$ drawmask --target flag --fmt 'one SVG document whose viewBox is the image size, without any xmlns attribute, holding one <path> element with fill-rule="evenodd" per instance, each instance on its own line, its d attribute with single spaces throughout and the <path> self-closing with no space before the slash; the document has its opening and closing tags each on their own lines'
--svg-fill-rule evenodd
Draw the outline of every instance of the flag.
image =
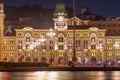
<svg viewBox="0 0 120 80">
<path fill-rule="evenodd" d="M 9 25 L 7 29 L 8 30 L 6 30 L 4 35 L 6 36 L 10 36 L 12 34 L 11 25 Z"/>
</svg>

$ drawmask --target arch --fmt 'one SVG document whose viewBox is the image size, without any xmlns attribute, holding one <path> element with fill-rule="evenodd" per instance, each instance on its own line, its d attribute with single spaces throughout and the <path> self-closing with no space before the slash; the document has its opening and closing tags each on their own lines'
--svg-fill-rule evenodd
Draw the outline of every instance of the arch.
<svg viewBox="0 0 120 80">
<path fill-rule="evenodd" d="M 23 61 L 21 57 L 19 59 L 18 57 L 18 62 L 22 62 Z"/>
<path fill-rule="evenodd" d="M 4 63 L 5 62 L 7 61 L 7 57 L 5 56 L 3 59 Z"/>
<path fill-rule="evenodd" d="M 62 58 L 64 57 L 59 57 L 58 60 L 58 64 L 63 64 L 64 59 Z"/>
<path fill-rule="evenodd" d="M 96 42 L 96 34 L 95 33 L 91 33 L 90 38 L 91 43 L 92 42 Z"/>
<path fill-rule="evenodd" d="M 33 61 L 34 62 L 38 62 L 38 58 L 34 58 Z"/>
<path fill-rule="evenodd" d="M 26 33 L 25 36 L 25 40 L 26 42 L 30 42 L 31 40 L 31 34 L 30 33 Z"/>
<path fill-rule="evenodd" d="M 64 36 L 61 32 L 58 36 L 58 42 L 64 42 Z"/>
<path fill-rule="evenodd" d="M 91 60 L 92 62 L 96 62 L 97 61 L 96 57 L 92 57 Z"/>
<path fill-rule="evenodd" d="M 62 33 L 58 34 L 58 37 L 64 37 L 64 35 L 65 34 Z"/>
<path fill-rule="evenodd" d="M 12 58 L 11 57 L 9 61 L 11 62 L 14 62 L 14 59 Z"/>
<path fill-rule="evenodd" d="M 31 62 L 31 58 L 30 57 L 26 57 L 25 61 L 27 62 Z"/>
<path fill-rule="evenodd" d="M 46 57 L 42 57 L 41 60 L 41 62 L 47 62 L 47 61 Z"/>
</svg>

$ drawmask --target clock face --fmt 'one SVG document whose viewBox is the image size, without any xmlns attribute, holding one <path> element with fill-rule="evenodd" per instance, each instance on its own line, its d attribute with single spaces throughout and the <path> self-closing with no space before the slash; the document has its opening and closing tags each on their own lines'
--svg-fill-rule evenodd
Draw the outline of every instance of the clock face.
<svg viewBox="0 0 120 80">
<path fill-rule="evenodd" d="M 59 16 L 58 19 L 58 21 L 62 22 L 63 21 L 63 17 L 61 16 Z"/>
</svg>

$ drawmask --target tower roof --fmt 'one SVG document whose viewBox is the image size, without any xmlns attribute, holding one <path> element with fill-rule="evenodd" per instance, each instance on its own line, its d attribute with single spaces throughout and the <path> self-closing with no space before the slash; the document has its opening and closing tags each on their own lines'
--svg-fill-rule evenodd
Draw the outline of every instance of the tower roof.
<svg viewBox="0 0 120 80">
<path fill-rule="evenodd" d="M 56 3 L 56 8 L 54 13 L 53 16 L 53 17 L 57 18 L 55 17 L 62 16 L 67 17 L 67 12 L 65 8 L 65 4 L 63 3 Z"/>
</svg>

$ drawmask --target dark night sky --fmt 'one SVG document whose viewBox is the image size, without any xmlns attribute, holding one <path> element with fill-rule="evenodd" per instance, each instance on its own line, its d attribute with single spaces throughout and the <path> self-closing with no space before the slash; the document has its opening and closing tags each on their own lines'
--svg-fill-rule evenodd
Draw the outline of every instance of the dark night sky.
<svg viewBox="0 0 120 80">
<path fill-rule="evenodd" d="M 77 13 L 81 11 L 79 10 L 83 7 L 88 7 L 92 13 L 106 17 L 110 17 L 109 16 L 113 17 L 120 16 L 120 0 L 75 0 L 76 4 L 76 11 Z M 15 5 L 16 7 L 16 5 L 20 6 L 19 5 L 29 4 L 33 5 L 31 4 L 40 4 L 44 7 L 46 7 L 55 8 L 55 4 L 58 2 L 64 2 L 66 6 L 71 7 L 72 7 L 72 0 L 0 0 L 0 2 L 4 2 L 5 5 Z"/>
</svg>

